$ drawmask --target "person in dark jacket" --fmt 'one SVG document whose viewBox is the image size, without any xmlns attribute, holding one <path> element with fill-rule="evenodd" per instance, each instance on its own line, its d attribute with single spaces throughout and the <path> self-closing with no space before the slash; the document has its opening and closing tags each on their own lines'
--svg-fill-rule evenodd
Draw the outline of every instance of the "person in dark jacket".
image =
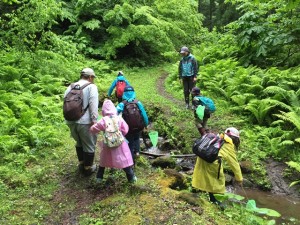
<svg viewBox="0 0 300 225">
<path fill-rule="evenodd" d="M 194 87 L 197 79 L 198 69 L 198 64 L 194 56 L 190 53 L 189 49 L 185 46 L 181 48 L 180 53 L 182 55 L 182 59 L 180 61 L 178 70 L 179 72 L 179 78 L 182 82 L 184 91 L 184 97 L 186 106 L 186 109 L 188 109 L 190 104 L 190 100 L 189 96 L 193 87 Z"/>
<path fill-rule="evenodd" d="M 133 159 L 135 159 L 135 156 L 138 156 L 140 152 L 140 139 L 142 128 L 137 130 L 132 130 L 132 127 L 130 123 L 126 118 L 123 112 L 127 104 L 130 103 L 136 102 L 136 104 L 139 110 L 140 114 L 142 118 L 142 126 L 143 128 L 147 128 L 149 121 L 148 122 L 148 117 L 143 105 L 140 101 L 136 99 L 136 95 L 134 90 L 132 86 L 126 86 L 124 90 L 123 97 L 123 101 L 117 105 L 117 108 L 118 114 L 122 113 L 122 116 L 129 126 L 129 131 L 126 136 L 125 136 L 129 143 L 129 148 L 130 148 Z"/>
</svg>

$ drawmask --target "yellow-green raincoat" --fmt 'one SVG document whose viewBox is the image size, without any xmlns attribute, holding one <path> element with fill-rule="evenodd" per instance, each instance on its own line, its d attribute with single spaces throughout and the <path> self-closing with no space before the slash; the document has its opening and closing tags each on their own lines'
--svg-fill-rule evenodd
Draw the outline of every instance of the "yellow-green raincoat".
<svg viewBox="0 0 300 225">
<path fill-rule="evenodd" d="M 218 160 L 214 161 L 213 163 L 209 163 L 198 157 L 197 158 L 194 170 L 192 181 L 192 186 L 197 189 L 208 192 L 221 194 L 225 193 L 225 178 L 223 170 L 223 163 L 225 159 L 234 173 L 236 181 L 242 181 L 243 179 L 239 163 L 238 163 L 235 151 L 235 148 L 231 138 L 225 134 L 224 137 L 225 142 L 221 148 L 218 155 L 222 158 L 222 162 L 220 170 L 220 175 L 218 180 L 218 173 L 219 165 Z"/>
</svg>

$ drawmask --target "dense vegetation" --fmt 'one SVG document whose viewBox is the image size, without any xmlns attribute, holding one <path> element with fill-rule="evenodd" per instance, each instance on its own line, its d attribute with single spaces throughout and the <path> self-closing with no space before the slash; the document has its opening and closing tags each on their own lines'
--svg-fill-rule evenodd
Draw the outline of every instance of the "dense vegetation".
<svg viewBox="0 0 300 225">
<path fill-rule="evenodd" d="M 218 120 L 210 122 L 215 130 L 222 131 L 227 125 L 234 125 L 241 129 L 243 138 L 241 159 L 251 159 L 259 173 L 265 174 L 262 169 L 262 160 L 271 157 L 288 163 L 296 171 L 300 172 L 300 94 L 299 87 L 300 35 L 299 0 L 290 1 L 286 0 L 257 1 L 245 0 L 187 1 L 165 0 L 63 0 L 6 0 L 0 2 L 0 51 L 2 56 L 0 62 L 0 199 L 6 199 L 0 210 L 7 222 L 7 212 L 11 212 L 16 198 L 24 197 L 27 190 L 41 188 L 50 178 L 51 172 L 55 171 L 55 161 L 68 154 L 64 149 L 68 131 L 64 124 L 61 111 L 62 101 L 62 94 L 69 83 L 77 80 L 80 69 L 87 66 L 94 69 L 99 78 L 96 82 L 99 88 L 100 98 L 103 99 L 116 71 L 120 69 L 129 73 L 135 84 L 142 88 L 137 92 L 144 101 L 151 120 L 160 134 L 171 140 L 171 145 L 183 153 L 190 153 L 192 140 L 195 136 L 192 123 L 186 122 L 184 135 L 178 125 L 185 117 L 185 112 L 157 97 L 149 98 L 154 91 L 146 86 L 147 82 L 138 81 L 142 77 L 146 79 L 154 79 L 150 67 L 157 67 L 161 73 L 169 73 L 165 87 L 175 98 L 182 99 L 182 91 L 177 78 L 178 50 L 183 45 L 189 46 L 199 62 L 200 71 L 198 83 L 204 94 L 215 99 L 219 108 L 215 115 Z M 293 185 L 299 183 L 299 178 L 295 177 Z M 267 187 L 267 181 L 258 181 Z M 184 137 L 178 141 L 178 136 Z"/>
</svg>

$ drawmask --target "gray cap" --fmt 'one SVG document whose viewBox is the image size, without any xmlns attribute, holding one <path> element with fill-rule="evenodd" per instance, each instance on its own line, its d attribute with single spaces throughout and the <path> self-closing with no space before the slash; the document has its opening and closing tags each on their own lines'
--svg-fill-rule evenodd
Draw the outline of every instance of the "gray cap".
<svg viewBox="0 0 300 225">
<path fill-rule="evenodd" d="M 91 76 L 96 77 L 95 72 L 94 73 L 93 69 L 89 68 L 85 68 L 81 71 L 81 75 L 87 77 Z"/>
<path fill-rule="evenodd" d="M 188 48 L 189 47 L 183 46 L 180 51 L 180 53 L 190 52 Z"/>
</svg>

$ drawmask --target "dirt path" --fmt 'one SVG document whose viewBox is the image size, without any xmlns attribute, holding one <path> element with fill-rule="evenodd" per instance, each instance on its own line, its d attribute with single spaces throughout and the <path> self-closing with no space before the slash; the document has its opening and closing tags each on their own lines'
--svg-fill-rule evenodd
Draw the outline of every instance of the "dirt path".
<svg viewBox="0 0 300 225">
<path fill-rule="evenodd" d="M 171 101 L 176 105 L 184 107 L 184 102 L 183 100 L 181 101 L 175 98 L 170 94 L 166 92 L 165 87 L 165 79 L 167 78 L 168 74 L 167 72 L 163 72 L 159 78 L 156 83 L 156 86 L 159 94 L 165 98 Z"/>
</svg>

